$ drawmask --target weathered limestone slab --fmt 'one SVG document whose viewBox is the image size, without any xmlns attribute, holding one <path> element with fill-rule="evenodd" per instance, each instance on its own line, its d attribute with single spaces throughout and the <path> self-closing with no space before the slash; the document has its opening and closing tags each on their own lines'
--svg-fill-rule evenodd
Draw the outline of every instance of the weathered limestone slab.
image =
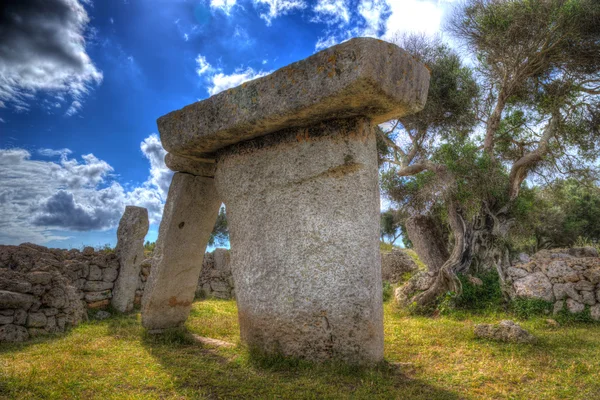
<svg viewBox="0 0 600 400">
<path fill-rule="evenodd" d="M 234 277 L 242 341 L 263 351 L 318 360 L 338 359 L 354 363 L 377 363 L 383 356 L 382 289 L 379 244 L 379 200 L 376 140 L 372 125 L 368 119 L 347 119 L 288 130 L 224 149 L 219 155 L 215 180 L 226 205 L 230 232 L 232 273 Z"/>
<path fill-rule="evenodd" d="M 118 242 L 116 248 L 116 253 L 120 263 L 119 275 L 114 285 L 111 302 L 114 308 L 121 312 L 128 312 L 133 310 L 135 293 L 139 278 L 141 264 L 144 259 L 144 240 L 149 228 L 149 223 L 148 212 L 146 208 L 131 206 L 127 206 L 125 211 L 120 221 L 117 233 Z M 96 283 L 88 281 L 84 290 L 95 291 L 100 291 L 112 288 L 112 284 L 100 281 Z"/>
<path fill-rule="evenodd" d="M 170 188 L 167 201 L 164 209 L 150 275 L 146 283 L 142 304 L 142 325 L 151 331 L 156 331 L 182 325 L 188 317 L 198 280 L 207 243 L 215 222 L 221 202 L 215 188 L 214 179 L 179 172 L 174 175 Z"/>
<path fill-rule="evenodd" d="M 162 144 L 168 152 L 189 157 L 208 158 L 206 154 L 235 143 L 271 133 L 287 128 L 308 126 L 325 120 L 355 117 L 368 117 L 375 123 L 380 123 L 399 116 L 414 113 L 423 108 L 426 100 L 429 82 L 429 73 L 425 66 L 396 45 L 372 38 L 356 38 L 317 53 L 305 59 L 282 68 L 267 76 L 246 83 L 158 118 L 158 123 Z"/>
<path fill-rule="evenodd" d="M 214 162 L 205 162 L 175 155 L 168 152 L 165 157 L 165 163 L 168 168 L 174 171 L 185 172 L 197 176 L 214 177 L 215 168 L 216 166 Z"/>
</svg>

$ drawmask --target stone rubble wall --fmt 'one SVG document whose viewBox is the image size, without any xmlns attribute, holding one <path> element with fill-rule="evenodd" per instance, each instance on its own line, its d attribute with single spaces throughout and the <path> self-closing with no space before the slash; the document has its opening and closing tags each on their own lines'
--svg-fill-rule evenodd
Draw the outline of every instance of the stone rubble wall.
<svg viewBox="0 0 600 400">
<path fill-rule="evenodd" d="M 109 306 L 115 282 L 119 273 L 119 262 L 114 252 L 96 251 L 90 246 L 80 250 L 52 249 L 28 243 L 17 246 L 0 245 L 0 341 L 23 341 L 42 334 L 64 332 L 68 327 L 76 325 L 87 318 L 87 309 L 102 309 Z M 231 269 L 229 250 L 220 248 L 205 255 L 196 293 L 197 298 L 235 299 L 235 291 Z M 401 279 L 403 273 L 416 271 L 417 267 L 410 257 L 400 250 L 382 253 L 382 279 L 394 283 Z M 140 305 L 147 279 L 150 273 L 152 258 L 142 261 L 137 289 L 135 293 L 135 304 Z"/>
<path fill-rule="evenodd" d="M 196 292 L 196 298 L 205 298 L 210 297 L 224 299 L 230 299 L 235 298 L 235 292 L 231 267 L 229 250 L 221 248 L 219 248 L 210 253 L 206 253 L 203 261 L 203 265 Z"/>
<path fill-rule="evenodd" d="M 67 327 L 76 325 L 87 317 L 86 308 L 105 308 L 110 302 L 113 286 L 118 274 L 119 265 L 115 255 L 104 251 L 96 252 L 92 247 L 86 247 L 83 251 L 73 250 L 50 249 L 32 244 L 26 243 L 18 246 L 0 246 L 0 341 L 22 341 L 34 336 L 50 333 L 63 332 Z"/>
<path fill-rule="evenodd" d="M 530 258 L 523 254 L 515 264 L 507 269 L 507 281 L 511 284 L 516 297 L 540 299 L 554 303 L 554 314 L 558 313 L 565 307 L 571 313 L 583 312 L 588 307 L 592 318 L 600 321 L 600 258 L 596 249 L 588 248 L 579 248 L 548 250 L 540 251 Z"/>
</svg>

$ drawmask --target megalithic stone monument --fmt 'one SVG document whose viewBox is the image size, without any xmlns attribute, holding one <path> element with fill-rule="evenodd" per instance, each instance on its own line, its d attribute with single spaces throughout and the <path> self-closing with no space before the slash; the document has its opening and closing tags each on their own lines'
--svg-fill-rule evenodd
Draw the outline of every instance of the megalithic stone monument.
<svg viewBox="0 0 600 400">
<path fill-rule="evenodd" d="M 115 250 L 120 263 L 119 274 L 113 290 L 113 296 L 111 302 L 113 307 L 121 312 L 128 312 L 134 309 L 134 304 L 135 292 L 137 288 L 140 274 L 141 264 L 144 259 L 144 240 L 149 228 L 148 210 L 146 208 L 133 206 L 126 206 L 125 211 L 120 221 L 117 232 L 118 243 Z"/>
<path fill-rule="evenodd" d="M 180 174 L 214 177 L 214 185 L 204 184 L 204 195 L 180 204 L 171 199 L 182 195 L 175 179 L 170 191 L 157 245 L 161 252 L 203 252 L 218 209 L 218 199 L 226 204 L 230 231 L 231 263 L 235 284 L 242 341 L 263 352 L 301 357 L 318 361 L 334 359 L 360 364 L 375 363 L 383 359 L 383 330 L 381 272 L 379 249 L 379 204 L 378 173 L 375 129 L 377 124 L 421 110 L 425 104 L 429 83 L 429 74 L 426 67 L 395 45 L 371 38 L 358 38 L 332 47 L 262 78 L 251 81 L 159 118 L 158 123 L 163 145 L 169 153 L 166 164 Z M 143 322 L 148 329 L 162 328 L 183 323 L 190 306 L 175 319 L 169 308 L 178 308 L 181 300 L 191 301 L 194 289 L 183 280 L 197 281 L 201 260 L 181 257 L 177 267 L 159 256 L 150 275 L 150 294 L 144 294 Z M 192 240 L 187 236 L 175 241 L 167 235 L 176 234 L 178 221 L 169 217 L 176 211 L 183 216 L 196 215 L 197 236 Z M 179 274 L 184 267 L 195 274 Z M 160 315 L 169 316 L 160 323 Z"/>
</svg>

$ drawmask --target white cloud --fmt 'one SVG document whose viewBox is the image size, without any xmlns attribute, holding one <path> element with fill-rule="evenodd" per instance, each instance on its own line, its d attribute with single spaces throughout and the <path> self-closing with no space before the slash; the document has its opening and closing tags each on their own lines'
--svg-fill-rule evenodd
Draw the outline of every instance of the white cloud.
<svg viewBox="0 0 600 400">
<path fill-rule="evenodd" d="M 76 100 L 72 102 L 70 107 L 69 107 L 65 113 L 66 116 L 70 116 L 75 115 L 82 107 L 82 103 Z"/>
<path fill-rule="evenodd" d="M 327 24 L 347 24 L 350 20 L 350 14 L 347 3 L 347 0 L 319 0 L 312 10 L 316 13 L 316 17 L 312 20 L 315 22 L 323 22 Z"/>
<path fill-rule="evenodd" d="M 221 72 L 215 74 L 210 78 L 211 84 L 208 89 L 208 91 L 211 96 L 230 88 L 238 86 L 243 83 L 269 74 L 271 72 L 255 71 L 251 68 L 247 68 L 244 70 L 238 69 L 233 73 L 228 75 Z"/>
<path fill-rule="evenodd" d="M 389 3 L 391 13 L 385 24 L 385 32 L 383 37 L 388 39 L 398 32 L 419 32 L 427 34 L 433 34 L 439 31 L 440 29 L 444 8 L 452 1 L 444 0 L 436 2 L 413 0 L 391 0 Z"/>
<path fill-rule="evenodd" d="M 211 0 L 210 3 L 211 8 L 214 8 L 219 9 L 228 14 L 230 13 L 232 7 L 236 5 L 237 0 Z"/>
<path fill-rule="evenodd" d="M 319 38 L 314 48 L 318 51 L 332 46 L 338 43 L 338 40 L 333 36 L 329 36 L 331 37 L 327 37 Z"/>
<path fill-rule="evenodd" d="M 313 10 L 317 16 L 312 21 L 319 22 L 327 22 L 323 19 L 329 15 L 342 23 L 330 26 L 325 32 L 324 36 L 319 38 L 315 46 L 316 51 L 326 48 L 354 37 L 375 37 L 390 40 L 398 33 L 417 33 L 434 34 L 439 32 L 443 16 L 448 9 L 453 0 L 360 0 L 354 11 L 350 12 L 348 24 L 356 24 L 356 28 L 348 29 L 344 19 L 340 19 L 343 14 L 341 7 L 346 3 L 341 0 L 320 0 Z M 319 7 L 322 3 L 324 7 Z"/>
<path fill-rule="evenodd" d="M 48 156 L 61 156 L 59 161 L 32 160 L 31 153 L 23 149 L 0 149 L 0 243 L 16 244 L 28 241 L 39 243 L 69 238 L 53 232 L 57 230 L 75 231 L 103 230 L 113 228 L 117 225 L 126 205 L 136 205 L 148 208 L 151 223 L 159 223 L 171 178 L 173 173 L 166 168 L 163 160 L 165 152 L 156 135 L 151 135 L 140 144 L 141 152 L 150 160 L 150 173 L 147 180 L 140 186 L 127 190 L 114 179 L 112 166 L 92 154 L 82 156 L 81 161 L 67 156 L 72 152 L 68 149 L 39 149 L 38 153 Z"/>
<path fill-rule="evenodd" d="M 205 57 L 199 54 L 198 55 L 195 60 L 197 67 L 196 71 L 199 76 L 201 76 L 210 71 L 212 68 L 210 63 L 208 63 Z"/>
<path fill-rule="evenodd" d="M 303 9 L 307 6 L 304 0 L 253 0 L 256 8 L 263 9 L 267 9 L 267 13 L 261 13 L 260 16 L 262 18 L 266 21 L 267 25 L 270 25 L 273 19 L 286 14 L 293 10 L 299 9 Z"/>
<path fill-rule="evenodd" d="M 78 0 L 21 0 L 17 2 L 11 2 L 0 15 L 0 25 L 3 29 L 0 38 L 0 101 L 7 103 L 16 111 L 27 111 L 37 92 L 58 92 L 70 95 L 73 100 L 80 100 L 95 85 L 100 84 L 103 78 L 102 72 L 97 69 L 86 52 L 86 44 L 85 33 L 90 20 L 86 10 Z"/>
<path fill-rule="evenodd" d="M 43 149 L 38 149 L 38 154 L 39 154 L 46 157 L 50 157 L 65 156 L 71 154 L 72 152 L 71 150 L 67 148 L 59 149 L 55 149 L 41 148 Z"/>
<path fill-rule="evenodd" d="M 3 123 L 5 123 L 5 120 L 2 118 L 0 118 L 0 122 Z"/>
<path fill-rule="evenodd" d="M 361 36 L 370 36 L 377 37 L 381 29 L 383 28 L 385 21 L 383 17 L 389 10 L 388 0 L 362 0 L 358 7 L 358 12 L 363 18 L 366 26 L 362 31 Z M 395 0 L 391 2 L 395 2 L 401 3 L 405 0 Z"/>
</svg>

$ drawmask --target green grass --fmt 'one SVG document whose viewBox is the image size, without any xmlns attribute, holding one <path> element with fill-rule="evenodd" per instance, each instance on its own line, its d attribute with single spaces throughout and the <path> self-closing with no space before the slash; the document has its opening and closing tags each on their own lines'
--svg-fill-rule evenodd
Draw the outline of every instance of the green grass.
<svg viewBox="0 0 600 400">
<path fill-rule="evenodd" d="M 600 399 L 600 329 L 598 325 L 575 322 L 556 328 L 548 327 L 542 316 L 523 321 L 521 325 L 539 338 L 534 345 L 503 344 L 474 339 L 474 323 L 493 322 L 512 316 L 497 312 L 443 316 L 435 319 L 408 315 L 398 310 L 391 301 L 385 304 L 385 363 L 374 369 L 349 368 L 338 365 L 315 365 L 297 360 L 267 359 L 252 356 L 239 342 L 235 301 L 206 300 L 195 303 L 186 327 L 190 332 L 239 344 L 233 348 L 214 348 L 197 344 L 184 332 L 176 331 L 157 337 L 146 335 L 140 324 L 139 313 L 83 323 L 65 335 L 36 339 L 26 344 L 0 345 L 0 399 L 220 399 L 224 398 L 311 399 Z"/>
</svg>

